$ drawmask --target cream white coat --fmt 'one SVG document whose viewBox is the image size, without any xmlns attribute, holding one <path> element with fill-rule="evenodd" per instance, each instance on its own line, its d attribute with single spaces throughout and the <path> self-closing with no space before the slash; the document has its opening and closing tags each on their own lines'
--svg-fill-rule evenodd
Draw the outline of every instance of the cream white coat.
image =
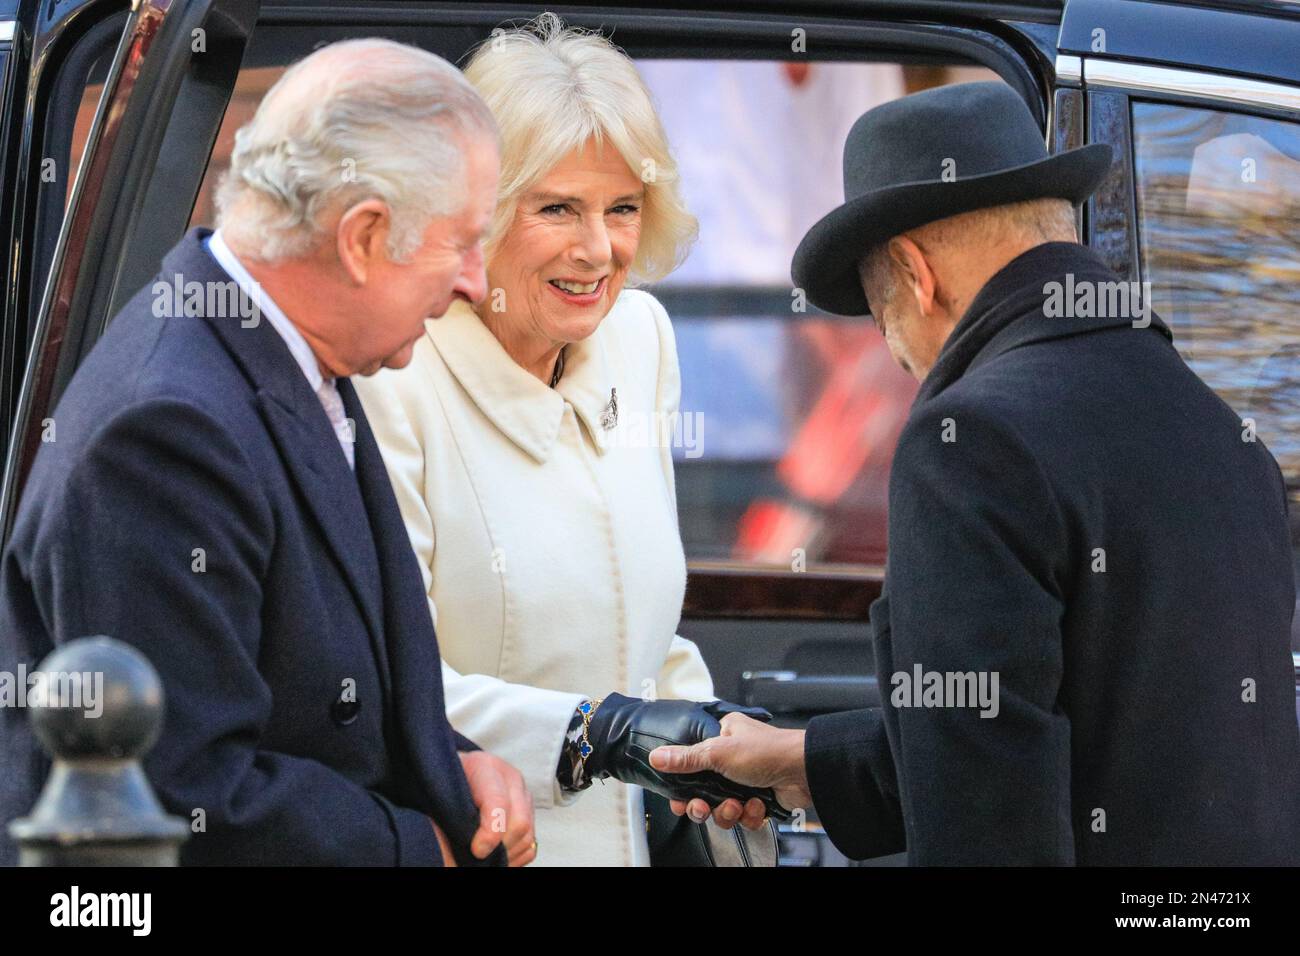
<svg viewBox="0 0 1300 956">
<path fill-rule="evenodd" d="M 608 780 L 577 795 L 562 793 L 554 779 L 563 737 L 577 703 L 615 691 L 628 695 L 712 699 L 712 682 L 696 645 L 676 635 L 687 575 L 677 519 L 671 447 L 680 400 L 680 376 L 673 332 L 664 308 L 648 292 L 624 290 L 594 334 L 566 348 L 563 378 L 553 390 L 516 364 L 465 302 L 456 302 L 444 317 L 429 321 L 408 368 L 353 380 L 380 445 L 425 582 L 442 655 L 448 717 L 459 732 L 521 769 L 537 808 L 538 865 L 648 865 L 641 790 Z M 607 408 L 616 391 L 618 425 L 608 430 Z"/>
</svg>

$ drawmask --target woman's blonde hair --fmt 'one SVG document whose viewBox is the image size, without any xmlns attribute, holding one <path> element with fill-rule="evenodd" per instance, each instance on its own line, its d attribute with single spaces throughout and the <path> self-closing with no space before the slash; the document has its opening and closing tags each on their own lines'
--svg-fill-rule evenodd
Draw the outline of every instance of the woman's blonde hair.
<svg viewBox="0 0 1300 956">
<path fill-rule="evenodd" d="M 684 206 L 678 186 L 678 170 L 648 90 L 627 55 L 599 33 L 566 27 L 557 15 L 546 12 L 520 28 L 498 29 L 474 51 L 464 70 L 467 77 L 492 110 L 500 130 L 502 147 L 498 203 L 486 245 L 489 258 L 514 219 L 518 200 L 566 156 L 594 138 L 598 146 L 608 141 L 646 185 L 640 242 L 629 275 L 629 285 L 661 279 L 681 264 L 698 232 L 697 221 Z"/>
</svg>

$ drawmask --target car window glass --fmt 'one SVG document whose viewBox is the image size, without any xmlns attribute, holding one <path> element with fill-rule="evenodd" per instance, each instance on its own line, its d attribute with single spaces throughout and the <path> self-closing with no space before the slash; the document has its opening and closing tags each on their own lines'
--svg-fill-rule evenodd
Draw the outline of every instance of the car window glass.
<svg viewBox="0 0 1300 956">
<path fill-rule="evenodd" d="M 794 248 L 808 227 L 842 201 L 841 154 L 849 128 L 863 111 L 886 100 L 942 83 L 998 78 L 980 67 L 918 68 L 887 64 L 642 59 L 637 64 L 654 98 L 678 163 L 687 205 L 700 221 L 699 239 L 680 268 L 653 288 L 673 320 L 682 372 L 681 416 L 671 429 L 681 527 L 688 559 L 805 570 L 828 565 L 880 566 L 884 563 L 888 474 L 894 446 L 917 387 L 915 381 L 895 365 L 870 319 L 827 316 L 801 303 L 791 286 L 789 267 Z M 195 206 L 192 225 L 213 225 L 215 188 L 228 166 L 235 131 L 247 121 L 284 68 L 261 67 L 241 72 Z"/>
<path fill-rule="evenodd" d="M 1150 282 L 1153 306 L 1174 330 L 1175 343 L 1187 362 L 1248 424 L 1279 461 L 1288 487 L 1292 535 L 1300 578 L 1300 124 L 1259 116 L 1161 103 L 1136 102 L 1132 105 L 1140 246 L 1144 279 Z"/>
<path fill-rule="evenodd" d="M 700 220 L 699 240 L 682 266 L 654 289 L 674 321 L 682 367 L 683 439 L 675 448 L 681 529 L 689 558 L 798 570 L 830 565 L 884 565 L 888 476 L 892 453 L 918 385 L 896 365 L 870 319 L 826 316 L 804 302 L 789 276 L 792 253 L 807 229 L 842 201 L 842 149 L 850 128 L 863 111 L 906 93 L 949 82 L 997 78 L 992 72 L 975 68 L 917 69 L 886 63 L 794 63 L 722 60 L 642 60 L 637 64 L 654 96 L 679 163 L 686 203 Z"/>
</svg>

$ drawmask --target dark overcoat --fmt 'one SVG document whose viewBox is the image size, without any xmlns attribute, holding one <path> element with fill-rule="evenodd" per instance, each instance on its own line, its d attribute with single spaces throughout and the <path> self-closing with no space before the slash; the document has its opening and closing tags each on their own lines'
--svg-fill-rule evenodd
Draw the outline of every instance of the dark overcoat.
<svg viewBox="0 0 1300 956">
<path fill-rule="evenodd" d="M 814 718 L 804 744 L 814 805 L 833 842 L 854 859 L 902 851 L 916 864 L 1300 864 L 1300 743 L 1289 641 L 1296 595 L 1283 480 L 1276 462 L 1250 429 L 1180 358 L 1163 323 L 1132 308 L 1104 316 L 1120 299 L 1100 285 L 1106 308 L 1086 304 L 1081 289 L 1119 280 L 1090 250 L 1075 244 L 1049 242 L 1014 259 L 983 287 L 945 345 L 920 391 L 899 443 L 891 476 L 888 561 L 884 591 L 870 613 L 883 707 Z M 955 706 L 970 682 L 953 680 L 927 703 L 913 684 L 936 686 L 928 673 L 998 675 L 997 707 Z M 1075 292 L 1063 311 L 1052 282 Z"/>
<path fill-rule="evenodd" d="M 0 667 L 34 666 L 56 645 L 85 635 L 109 635 L 139 647 L 161 674 L 166 700 L 163 733 L 145 761 L 146 772 L 167 811 L 204 824 L 183 847 L 185 863 L 433 865 L 442 861 L 430 817 L 444 829 L 460 864 L 473 864 L 467 847 L 479 821 L 457 753 L 475 746 L 454 733 L 445 717 L 439 653 L 422 581 L 380 454 L 350 381 L 337 380 L 348 416 L 355 422 L 355 476 L 321 405 L 284 342 L 265 317 L 250 328 L 239 315 L 157 317 L 152 282 L 125 306 L 74 376 L 54 414 L 55 436 L 37 454 L 0 573 Z M 47 769 L 27 730 L 25 711 L 8 708 L 0 735 L 0 808 L 6 821 L 29 810 Z M 165 258 L 159 282 L 225 283 L 231 281 L 202 244 L 208 230 L 194 230 Z"/>
</svg>

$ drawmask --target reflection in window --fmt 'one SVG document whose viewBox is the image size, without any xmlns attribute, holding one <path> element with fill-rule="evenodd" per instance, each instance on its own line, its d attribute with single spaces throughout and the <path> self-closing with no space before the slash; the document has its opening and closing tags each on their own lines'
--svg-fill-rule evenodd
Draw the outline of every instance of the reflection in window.
<svg viewBox="0 0 1300 956">
<path fill-rule="evenodd" d="M 1191 367 L 1242 417 L 1255 419 L 1257 433 L 1280 463 L 1289 489 L 1293 539 L 1300 571 L 1300 125 L 1262 117 L 1154 103 L 1136 103 L 1133 108 L 1140 240 L 1145 279 L 1150 280 L 1155 309 L 1173 329 L 1177 346 Z"/>
<path fill-rule="evenodd" d="M 885 557 L 888 478 L 892 453 L 916 391 L 916 382 L 898 368 L 871 322 L 822 317 L 790 320 L 788 290 L 773 293 L 773 311 L 785 309 L 785 315 L 710 316 L 692 317 L 672 309 L 679 299 L 661 290 L 674 320 L 683 378 L 682 409 L 701 413 L 700 455 L 693 459 L 679 450 L 677 458 L 678 503 L 684 544 L 691 558 L 743 561 L 788 568 L 802 560 L 810 566 L 823 563 L 883 565 Z"/>
<path fill-rule="evenodd" d="M 887 64 L 709 60 L 640 60 L 637 64 L 654 98 L 680 169 L 685 200 L 700 222 L 700 238 L 683 266 L 651 290 L 662 300 L 674 324 L 682 369 L 684 413 L 693 414 L 690 446 L 676 442 L 678 505 L 686 552 L 691 559 L 739 561 L 791 568 L 798 553 L 811 569 L 820 564 L 884 564 L 889 462 L 917 385 L 893 363 L 882 339 L 868 318 L 847 319 L 795 313 L 788 269 L 795 246 L 809 226 L 842 201 L 842 146 L 854 121 L 871 106 L 935 84 L 998 78 L 980 67 L 911 67 Z M 191 225 L 212 225 L 214 188 L 228 165 L 235 130 L 247 122 L 283 67 L 242 69 L 191 217 Z"/>
<path fill-rule="evenodd" d="M 689 558 L 809 569 L 828 564 L 883 565 L 885 557 L 889 463 L 917 387 L 895 364 L 869 318 L 833 318 L 800 308 L 788 274 L 794 249 L 809 227 L 842 201 L 842 148 L 853 123 L 871 107 L 936 83 L 997 78 L 986 70 L 912 72 L 894 64 L 702 60 L 642 60 L 638 66 L 654 98 L 678 163 L 685 202 L 700 221 L 699 240 L 684 264 L 654 289 L 673 319 L 682 369 L 683 411 L 696 414 L 704 429 L 695 456 L 677 452 L 678 505 L 684 542 Z"/>
</svg>

